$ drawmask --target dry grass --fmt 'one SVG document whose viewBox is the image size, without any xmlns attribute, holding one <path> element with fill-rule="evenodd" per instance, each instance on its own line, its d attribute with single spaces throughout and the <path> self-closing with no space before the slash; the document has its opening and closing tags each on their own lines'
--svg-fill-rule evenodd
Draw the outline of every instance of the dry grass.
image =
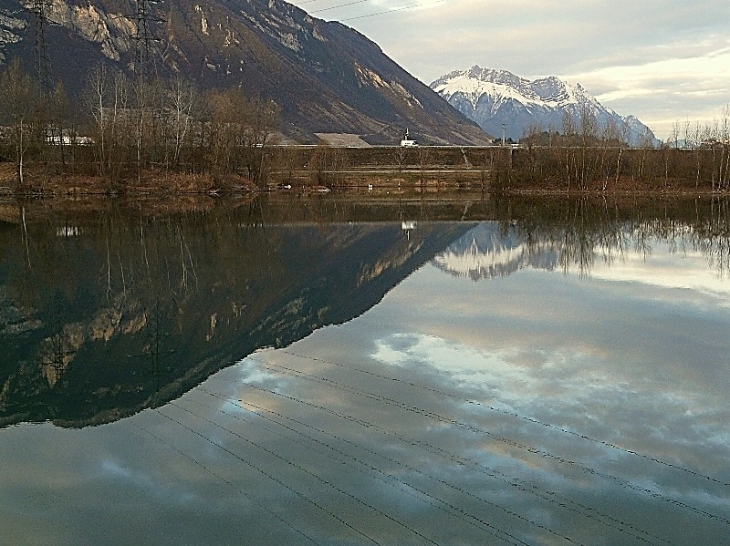
<svg viewBox="0 0 730 546">
<path fill-rule="evenodd" d="M 253 192 L 257 189 L 254 183 L 247 178 L 234 175 L 217 176 L 172 172 L 167 172 L 161 169 L 150 169 L 143 171 L 139 177 L 113 180 L 104 177 L 61 174 L 48 174 L 37 168 L 28 170 L 23 185 L 19 185 L 14 165 L 7 163 L 0 163 L 0 195 L 5 194 L 51 197 L 65 197 L 99 195 L 123 195 L 134 196 L 157 195 L 216 194 L 237 194 Z"/>
</svg>

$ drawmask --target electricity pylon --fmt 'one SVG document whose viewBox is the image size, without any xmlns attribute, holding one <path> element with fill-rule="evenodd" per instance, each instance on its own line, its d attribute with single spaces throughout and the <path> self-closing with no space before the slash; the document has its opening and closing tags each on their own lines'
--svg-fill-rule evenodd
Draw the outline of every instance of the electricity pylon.
<svg viewBox="0 0 730 546">
<path fill-rule="evenodd" d="M 135 19 L 136 21 L 136 27 L 135 40 L 136 44 L 135 53 L 135 73 L 138 78 L 143 79 L 149 79 L 155 74 L 156 70 L 152 53 L 152 43 L 155 39 L 150 31 L 150 23 L 155 22 L 160 22 L 161 20 L 150 17 L 149 9 L 151 4 L 156 4 L 158 0 L 135 0 L 137 7 Z"/>
<path fill-rule="evenodd" d="M 51 70 L 51 65 L 46 42 L 46 28 L 50 25 L 48 15 L 52 5 L 52 0 L 32 0 L 27 10 L 33 15 L 33 22 L 35 33 L 36 69 L 40 95 L 51 93 L 53 87 L 53 78 Z"/>
</svg>

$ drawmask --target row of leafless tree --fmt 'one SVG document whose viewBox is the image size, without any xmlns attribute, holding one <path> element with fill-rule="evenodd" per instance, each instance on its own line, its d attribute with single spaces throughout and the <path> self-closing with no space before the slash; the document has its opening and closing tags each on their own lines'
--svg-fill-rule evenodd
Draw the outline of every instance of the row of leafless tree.
<svg viewBox="0 0 730 546">
<path fill-rule="evenodd" d="M 28 163 L 46 166 L 46 172 L 81 172 L 101 175 L 111 183 L 143 176 L 148 169 L 163 168 L 167 170 L 211 174 L 216 176 L 234 173 L 256 180 L 260 178 L 262 149 L 279 123 L 279 107 L 272 101 L 248 97 L 238 88 L 200 92 L 183 78 L 166 81 L 129 76 L 101 65 L 92 71 L 87 79 L 82 99 L 72 104 L 59 84 L 51 91 L 45 91 L 13 60 L 0 76 L 0 159 L 16 162 L 18 184 L 23 184 Z"/>
<path fill-rule="evenodd" d="M 721 191 L 730 190 L 730 107 L 726 107 L 721 120 L 705 125 L 675 123 L 672 135 L 665 144 L 657 147 L 648 131 L 635 147 L 627 144 L 627 128 L 620 129 L 611 122 L 601 129 L 587 110 L 577 122 L 569 116 L 564 117 L 563 132 L 532 129 L 522 138 L 522 148 L 505 150 L 496 165 L 495 176 L 498 188 L 529 186 L 548 186 L 571 191 L 629 189 L 633 183 L 656 189 L 700 188 Z"/>
<path fill-rule="evenodd" d="M 678 149 L 665 146 L 660 148 L 633 148 L 605 145 L 579 146 L 528 147 L 517 149 L 505 149 L 497 156 L 492 177 L 498 189 L 529 187 L 574 191 L 612 191 L 639 188 L 651 190 L 706 190 L 720 192 L 730 191 L 730 146 L 726 142 L 689 149 Z"/>
</svg>

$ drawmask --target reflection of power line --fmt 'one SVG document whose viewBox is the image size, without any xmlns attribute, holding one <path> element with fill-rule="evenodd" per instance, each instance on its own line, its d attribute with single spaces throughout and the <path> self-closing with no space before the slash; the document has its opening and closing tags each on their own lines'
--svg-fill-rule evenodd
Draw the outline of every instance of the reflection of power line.
<svg viewBox="0 0 730 546">
<path fill-rule="evenodd" d="M 370 503 L 343 489 L 333 482 L 310 470 L 298 462 L 288 459 L 277 452 L 244 436 L 233 430 L 229 429 L 174 402 L 170 404 L 218 428 L 227 432 L 276 459 L 293 468 L 348 498 L 361 506 L 378 514 L 382 517 L 415 535 L 427 542 L 438 546 L 438 544 L 401 520 L 387 513 Z M 381 544 L 364 532 L 349 524 L 335 515 L 340 522 L 375 544 Z"/>
<path fill-rule="evenodd" d="M 235 405 L 237 407 L 244 407 L 257 416 L 273 423 L 333 452 L 346 459 L 353 461 L 369 470 L 381 475 L 379 479 L 390 486 L 397 487 L 393 482 L 397 482 L 405 487 L 401 492 L 418 500 L 426 502 L 431 506 L 459 519 L 501 540 L 506 538 L 495 534 L 495 531 L 502 532 L 494 526 L 476 516 L 468 513 L 444 499 L 433 495 L 424 489 L 413 484 L 404 481 L 395 475 L 385 471 L 366 461 L 360 459 L 312 436 L 288 426 L 264 414 L 269 413 L 315 431 L 320 434 L 331 437 L 340 442 L 344 442 L 385 460 L 431 479 L 437 479 L 409 465 L 365 446 L 276 412 L 256 405 L 248 401 L 239 400 L 241 406 Z M 254 422 L 244 418 L 239 415 L 234 415 L 236 419 L 257 426 Z M 260 427 L 284 438 L 288 437 L 265 427 Z M 201 389 L 211 396 L 222 399 L 215 393 Z M 345 465 L 357 470 L 357 467 L 349 463 L 342 461 Z M 250 410 L 247 406 L 256 407 L 256 411 Z M 226 414 L 224 410 L 218 409 L 221 413 Z M 410 491 L 416 491 L 417 495 Z"/>
<path fill-rule="evenodd" d="M 315 409 L 356 424 L 389 437 L 397 438 L 407 444 L 421 448 L 430 448 L 428 444 L 419 440 L 409 439 L 399 433 L 385 429 L 376 424 L 367 421 L 355 416 L 342 413 L 336 410 L 311 402 L 306 401 L 261 387 L 250 384 L 248 386 L 259 391 Z M 464 516 L 469 519 L 487 528 L 483 530 L 504 542 L 511 544 L 519 544 L 527 546 L 527 543 L 487 521 L 465 511 L 445 501 L 444 505 L 451 507 Z M 458 488 L 460 494 L 474 497 L 474 494 L 468 493 L 461 488 L 438 478 L 429 475 L 409 465 L 402 463 L 397 463 L 417 473 L 435 480 L 453 489 Z M 484 502 L 502 510 L 502 507 L 488 500 L 480 499 Z M 250 405 L 250 401 L 241 399 L 237 401 L 244 405 Z M 442 450 L 434 448 L 430 452 L 437 454 Z M 455 458 L 451 459 L 458 464 L 462 464 Z M 421 492 L 410 484 L 406 484 L 410 487 Z M 358 443 L 358 447 L 368 450 Z M 428 494 L 430 498 L 436 499 L 438 498 Z M 382 454 L 371 452 L 382 457 Z"/>
<path fill-rule="evenodd" d="M 730 520 L 718 515 L 676 499 L 634 484 L 615 475 L 603 472 L 587 464 L 551 452 L 536 446 L 526 444 L 520 441 L 501 436 L 487 429 L 448 417 L 441 414 L 378 394 L 363 390 L 323 377 L 312 375 L 302 371 L 275 364 L 266 364 L 258 360 L 250 358 L 260 364 L 260 367 L 309 381 L 329 386 L 354 395 L 359 396 L 435 420 L 444 424 L 452 425 L 469 432 L 487 436 L 498 442 L 552 461 L 562 465 L 568 465 L 585 473 L 611 482 L 617 485 L 641 494 L 647 494 L 652 497 L 690 511 L 702 517 L 730 526 Z M 354 416 L 341 414 L 335 410 L 250 384 L 249 387 L 314 408 L 369 428 L 378 429 L 374 425 Z M 525 519 L 523 515 L 515 514 L 518 519 Z M 562 536 L 554 531 L 549 532 Z"/>
<path fill-rule="evenodd" d="M 489 431 L 442 416 L 437 413 L 430 411 L 383 396 L 358 389 L 342 383 L 322 377 L 316 377 L 301 371 L 274 364 L 261 364 L 260 367 L 276 371 L 281 370 L 285 373 L 317 383 L 334 386 L 334 388 L 339 388 L 346 392 L 367 398 L 436 420 L 440 421 L 445 424 L 452 424 L 473 432 L 477 432 L 522 449 L 528 449 L 526 445 L 500 437 Z M 543 529 L 558 538 L 565 539 L 571 542 L 575 541 L 557 531 L 549 528 L 513 510 L 469 492 L 457 486 L 452 487 L 460 494 L 475 498 L 477 500 L 503 512 L 509 516 Z M 555 457 L 557 459 L 564 459 Z"/>
<path fill-rule="evenodd" d="M 158 297 L 156 304 L 155 310 L 153 335 L 151 356 L 153 369 L 152 370 L 155 376 L 157 393 L 161 388 L 160 378 L 161 371 L 160 367 L 162 358 L 174 352 L 174 350 L 170 349 L 166 351 L 161 351 L 162 334 L 160 324 L 160 303 Z"/>
<path fill-rule="evenodd" d="M 158 414 L 175 423 L 181 427 L 198 436 L 212 445 L 219 448 L 247 466 L 263 475 L 286 489 L 351 530 L 360 535 L 370 542 L 380 546 L 380 544 L 321 504 L 300 491 L 286 484 L 285 482 L 241 456 L 207 436 L 187 426 L 177 419 L 168 415 L 157 409 Z"/>
<path fill-rule="evenodd" d="M 472 398 L 455 395 L 439 389 L 371 371 L 364 368 L 354 367 L 349 367 L 343 364 L 316 357 L 307 356 L 282 349 L 281 352 L 296 358 L 314 361 L 338 367 L 385 380 L 389 382 L 396 382 L 408 387 L 414 388 L 453 399 L 459 402 L 475 406 L 518 419 L 573 436 L 582 440 L 600 444 L 618 451 L 648 460 L 659 464 L 727 487 L 730 484 L 709 475 L 703 474 L 697 470 L 687 468 L 659 459 L 652 455 L 639 452 L 609 442 L 601 439 L 591 437 L 582 432 L 567 429 L 561 426 L 542 421 L 533 417 L 522 415 L 511 410 L 496 407 Z"/>
<path fill-rule="evenodd" d="M 55 372 L 57 379 L 65 372 L 66 358 L 70 353 L 66 347 L 64 332 L 59 320 L 57 332 L 50 337 L 50 364 Z"/>
<path fill-rule="evenodd" d="M 257 501 L 254 497 L 239 486 L 217 473 L 204 464 L 187 453 L 174 446 L 149 430 L 138 426 L 140 430 L 150 435 L 150 436 L 189 460 L 204 470 L 233 488 L 238 490 L 242 494 L 250 501 L 258 507 L 262 509 L 291 529 L 298 534 L 317 546 L 320 546 L 319 543 L 295 527 L 281 516 L 272 510 L 266 505 Z"/>
<path fill-rule="evenodd" d="M 594 507 L 588 506 L 553 491 L 542 491 L 535 484 L 508 475 L 494 468 L 488 467 L 480 462 L 402 435 L 391 430 L 381 429 L 372 423 L 367 423 L 367 427 L 388 436 L 394 437 L 406 444 L 416 445 L 434 455 L 463 466 L 467 466 L 482 474 L 551 504 L 556 505 L 575 514 L 589 518 L 594 518 L 604 525 L 642 541 L 646 537 L 661 541 L 661 539 L 630 523 L 619 519 Z M 361 443 L 350 440 L 291 417 L 262 406 L 258 406 L 248 399 L 240 399 L 236 406 L 246 408 L 265 419 L 283 425 L 275 420 L 263 415 L 262 412 L 273 415 L 350 445 L 416 473 L 438 481 L 441 479 L 388 456 Z M 201 388 L 209 396 L 232 403 L 234 402 L 224 395 Z M 407 486 L 437 501 L 446 504 L 443 499 L 434 497 L 406 482 Z M 465 515 L 483 524 L 478 518 L 459 511 L 459 518 Z M 312 436 L 307 436 L 316 443 L 322 443 Z M 399 381 L 396 377 L 388 377 L 389 379 Z M 327 449 L 335 449 L 325 443 Z M 475 524 L 468 519 L 463 519 L 468 523 Z M 490 528 L 495 529 L 491 524 L 485 524 Z M 299 434 L 304 433 L 290 429 Z M 284 350 L 284 354 L 292 354 Z M 241 419 L 240 415 L 235 418 Z"/>
</svg>

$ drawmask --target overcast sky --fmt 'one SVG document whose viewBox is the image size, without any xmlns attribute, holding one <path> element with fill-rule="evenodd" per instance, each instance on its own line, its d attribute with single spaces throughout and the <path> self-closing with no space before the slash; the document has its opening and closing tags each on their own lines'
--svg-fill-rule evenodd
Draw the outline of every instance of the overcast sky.
<svg viewBox="0 0 730 546">
<path fill-rule="evenodd" d="M 651 127 L 660 138 L 667 138 L 675 121 L 710 122 L 722 118 L 724 108 L 730 101 L 730 3 L 725 0 L 562 0 L 294 0 L 296 4 L 318 18 L 340 21 L 356 29 L 380 45 L 384 52 L 426 84 L 453 70 L 468 68 L 476 64 L 486 68 L 504 69 L 529 79 L 552 75 L 581 84 L 604 104 L 622 115 L 634 114 Z"/>
</svg>

